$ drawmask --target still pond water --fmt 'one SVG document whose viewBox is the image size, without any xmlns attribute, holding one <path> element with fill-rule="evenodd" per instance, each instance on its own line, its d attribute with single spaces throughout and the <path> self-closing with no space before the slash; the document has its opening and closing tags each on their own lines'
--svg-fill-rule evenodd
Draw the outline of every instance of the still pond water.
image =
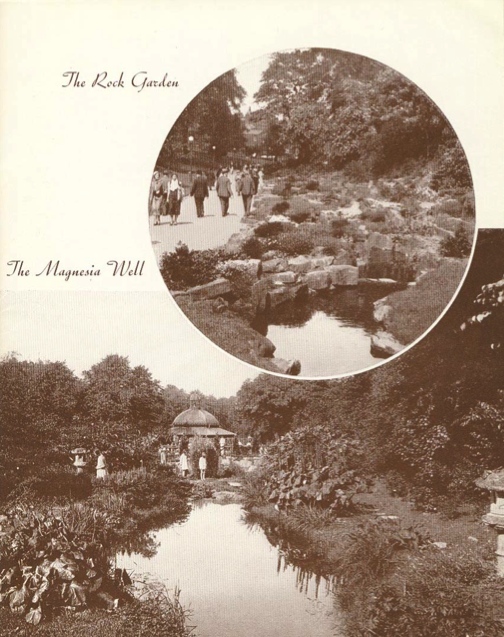
<svg viewBox="0 0 504 637">
<path fill-rule="evenodd" d="M 373 356 L 370 350 L 372 335 L 384 329 L 373 318 L 373 302 L 405 286 L 376 283 L 363 283 L 355 288 L 330 291 L 313 295 L 304 302 L 286 303 L 272 311 L 267 318 L 267 324 L 259 330 L 276 345 L 275 357 L 285 359 L 298 359 L 301 363 L 301 376 L 316 377 L 330 376 L 358 371 L 374 365 L 382 360 Z"/>
<path fill-rule="evenodd" d="M 237 504 L 220 505 L 207 501 L 201 506 L 195 507 L 185 522 L 154 533 L 158 546 L 157 554 L 149 559 L 136 554 L 118 557 L 118 567 L 133 571 L 135 576 L 148 575 L 164 582 L 171 592 L 178 586 L 181 590 L 180 601 L 184 607 L 191 609 L 192 613 L 189 624 L 197 626 L 196 634 L 202 637 L 339 637 L 343 635 L 339 618 L 334 606 L 334 598 L 326 581 L 310 572 L 296 568 L 283 559 L 282 551 L 271 544 L 260 526 L 244 524 L 242 508 Z"/>
</svg>

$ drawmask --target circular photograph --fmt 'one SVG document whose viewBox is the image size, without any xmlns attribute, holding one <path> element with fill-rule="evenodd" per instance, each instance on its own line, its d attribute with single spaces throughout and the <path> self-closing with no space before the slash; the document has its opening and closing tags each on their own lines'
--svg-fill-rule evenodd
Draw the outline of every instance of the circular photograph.
<svg viewBox="0 0 504 637">
<path fill-rule="evenodd" d="M 152 177 L 148 201 L 152 245 L 166 286 L 187 318 L 214 343 L 236 357 L 268 371 L 307 378 L 326 378 L 352 374 L 379 365 L 417 340 L 436 322 L 453 299 L 468 267 L 475 230 L 474 194 L 468 162 L 455 132 L 442 112 L 420 88 L 396 71 L 372 59 L 338 50 L 313 48 L 277 52 L 228 71 L 207 86 L 186 107 L 163 142 Z"/>
</svg>

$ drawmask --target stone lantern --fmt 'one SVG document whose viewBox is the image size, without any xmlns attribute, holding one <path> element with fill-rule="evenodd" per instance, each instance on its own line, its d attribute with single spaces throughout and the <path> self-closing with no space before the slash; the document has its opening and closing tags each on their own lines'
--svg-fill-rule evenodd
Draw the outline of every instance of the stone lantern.
<svg viewBox="0 0 504 637">
<path fill-rule="evenodd" d="M 81 448 L 76 448 L 70 452 L 73 457 L 73 465 L 76 469 L 76 474 L 82 474 L 87 464 L 87 459 L 86 457 L 88 453 L 87 449 Z"/>
<path fill-rule="evenodd" d="M 497 533 L 497 571 L 500 576 L 504 578 L 504 469 L 489 472 L 482 478 L 476 481 L 478 487 L 491 491 L 491 498 L 490 513 L 484 515 L 482 519 L 484 523 L 494 528 Z"/>
</svg>

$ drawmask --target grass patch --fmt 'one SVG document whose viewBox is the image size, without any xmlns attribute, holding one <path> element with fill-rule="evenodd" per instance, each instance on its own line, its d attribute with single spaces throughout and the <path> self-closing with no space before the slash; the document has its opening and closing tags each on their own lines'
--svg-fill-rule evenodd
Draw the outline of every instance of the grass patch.
<svg viewBox="0 0 504 637">
<path fill-rule="evenodd" d="M 390 332 L 403 344 L 411 343 L 430 327 L 443 311 L 451 300 L 461 280 L 467 266 L 467 259 L 451 259 L 443 261 L 437 269 L 429 272 L 414 287 L 393 293 L 387 297 L 387 304 L 393 308 L 389 318 L 385 322 L 385 327 Z"/>
</svg>

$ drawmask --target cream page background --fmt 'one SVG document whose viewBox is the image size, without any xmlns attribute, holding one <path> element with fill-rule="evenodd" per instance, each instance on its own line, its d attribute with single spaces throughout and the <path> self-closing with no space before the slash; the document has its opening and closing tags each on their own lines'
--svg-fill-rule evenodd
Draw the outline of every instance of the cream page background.
<svg viewBox="0 0 504 637">
<path fill-rule="evenodd" d="M 137 318 L 127 336 L 132 349 L 135 330 L 157 337 L 157 330 L 165 328 L 170 350 L 194 365 L 216 355 L 216 349 L 188 323 L 167 293 L 154 258 L 147 221 L 147 199 L 153 167 L 166 134 L 189 101 L 210 82 L 224 72 L 260 56 L 284 49 L 308 47 L 336 48 L 371 57 L 399 71 L 425 91 L 450 120 L 468 156 L 475 186 L 478 227 L 504 227 L 504 173 L 503 0 L 346 0 L 223 2 L 153 2 L 130 2 L 0 3 L 0 244 L 1 250 L 0 277 L 3 300 L 1 353 L 15 349 L 26 357 L 27 334 L 54 341 L 62 336 L 55 324 L 70 312 L 70 292 L 156 292 L 151 314 L 146 294 Z M 101 277 L 63 279 L 55 276 L 8 277 L 7 261 L 21 258 L 32 273 L 59 259 L 63 269 L 101 268 Z M 132 74 L 146 70 L 150 79 L 160 80 L 166 72 L 179 88 L 146 88 L 140 92 L 129 84 Z M 146 261 L 142 277 L 111 277 L 107 260 Z M 55 303 L 53 311 L 31 326 L 25 315 L 49 302 L 41 293 L 52 290 L 67 296 L 67 305 Z M 235 376 L 237 387 L 254 369 L 219 352 L 218 359 L 227 361 L 227 377 Z M 91 79 L 104 70 L 115 80 L 123 71 L 126 88 L 90 88 Z M 66 71 L 78 71 L 87 84 L 86 88 L 62 88 Z M 76 296 L 72 307 L 93 307 L 94 294 Z M 122 320 L 110 309 L 101 309 L 119 331 Z M 37 290 L 38 295 L 21 305 L 18 293 Z M 32 350 L 43 359 L 55 355 L 40 344 Z M 131 302 L 123 311 L 137 317 Z M 85 348 L 86 342 L 76 342 L 71 346 Z"/>
</svg>

